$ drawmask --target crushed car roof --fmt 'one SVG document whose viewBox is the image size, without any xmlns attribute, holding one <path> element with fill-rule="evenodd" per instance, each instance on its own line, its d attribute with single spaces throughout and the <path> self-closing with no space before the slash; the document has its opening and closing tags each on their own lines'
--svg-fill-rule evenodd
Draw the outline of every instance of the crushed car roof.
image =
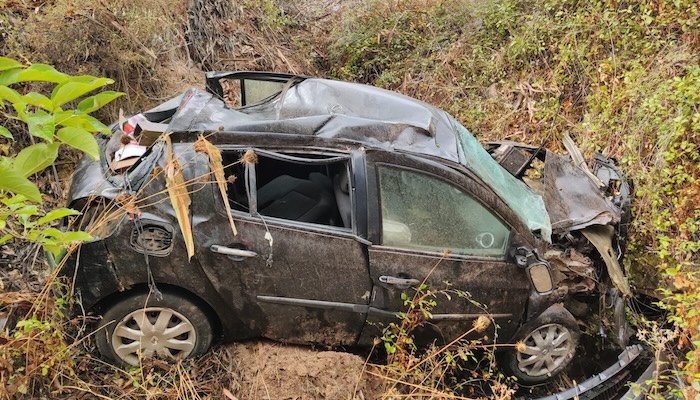
<svg viewBox="0 0 700 400">
<path fill-rule="evenodd" d="M 172 132 L 200 132 L 205 131 L 279 133 L 307 135 L 351 141 L 386 150 L 398 150 L 420 155 L 436 157 L 465 165 L 484 181 L 513 209 L 532 231 L 539 231 L 544 240 L 551 241 L 551 224 L 542 198 L 496 162 L 466 128 L 444 111 L 410 97 L 368 85 L 317 78 L 310 78 L 279 74 L 278 78 L 286 78 L 289 83 L 276 94 L 256 104 L 233 109 L 225 104 L 222 90 L 212 90 L 211 82 L 244 74 L 255 77 L 256 73 L 209 72 L 207 76 L 208 92 L 192 88 L 184 94 L 148 111 L 143 115 L 156 114 L 175 108 L 167 129 Z"/>
</svg>

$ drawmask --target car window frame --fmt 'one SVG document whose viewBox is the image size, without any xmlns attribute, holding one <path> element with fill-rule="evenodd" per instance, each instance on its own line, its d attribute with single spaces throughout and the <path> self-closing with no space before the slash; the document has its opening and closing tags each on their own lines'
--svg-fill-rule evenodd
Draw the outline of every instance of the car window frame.
<svg viewBox="0 0 700 400">
<path fill-rule="evenodd" d="M 258 213 L 257 206 L 257 189 L 255 180 L 249 181 L 251 177 L 255 177 L 255 164 L 247 164 L 246 169 L 252 171 L 245 173 L 243 178 L 250 189 L 247 193 L 249 205 L 249 212 L 231 209 L 232 215 L 237 218 L 255 221 L 262 221 L 267 224 L 269 223 L 292 230 L 310 231 L 344 237 L 351 237 L 365 244 L 371 244 L 366 239 L 366 234 L 362 233 L 362 218 L 357 215 L 357 210 L 363 210 L 362 206 L 358 204 L 358 192 L 363 193 L 364 191 L 358 189 L 356 182 L 356 167 L 358 160 L 352 153 L 322 149 L 314 149 L 289 147 L 279 148 L 266 148 L 258 146 L 232 145 L 216 145 L 220 151 L 237 151 L 244 152 L 252 149 L 257 155 L 270 156 L 285 160 L 294 159 L 303 165 L 302 158 L 295 156 L 301 154 L 329 155 L 329 159 L 310 159 L 322 164 L 327 160 L 335 162 L 344 161 L 350 174 L 351 216 L 351 228 L 304 222 L 263 215 Z M 222 207 L 216 207 L 218 212 L 225 216 L 227 211 Z"/>
<path fill-rule="evenodd" d="M 376 165 L 385 164 L 399 168 L 412 169 L 422 173 L 433 175 L 459 188 L 466 193 L 470 194 L 509 227 L 511 233 L 508 240 L 507 253 L 513 248 L 519 246 L 526 246 L 537 249 L 541 242 L 527 227 L 498 195 L 463 165 L 435 160 L 428 157 L 420 157 L 410 153 L 365 148 L 361 149 L 365 162 L 365 174 L 363 178 L 366 186 L 367 194 L 367 240 L 372 243 L 371 247 L 422 255 L 429 257 L 441 257 L 459 260 L 492 261 L 500 261 L 513 262 L 512 257 L 509 253 L 502 259 L 461 255 L 453 253 L 447 254 L 412 250 L 407 248 L 383 246 L 379 244 L 381 236 L 381 226 L 378 222 L 381 217 L 379 199 L 379 183 Z"/>
</svg>

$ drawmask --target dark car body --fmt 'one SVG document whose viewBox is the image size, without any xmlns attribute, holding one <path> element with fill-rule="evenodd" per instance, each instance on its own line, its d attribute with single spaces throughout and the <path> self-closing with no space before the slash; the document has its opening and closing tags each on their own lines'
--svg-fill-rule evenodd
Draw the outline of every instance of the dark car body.
<svg viewBox="0 0 700 400">
<path fill-rule="evenodd" d="M 287 342 L 338 345 L 367 345 L 406 308 L 401 295 L 424 282 L 431 289 L 469 293 L 439 302 L 418 334 L 419 339 L 447 342 L 470 330 L 476 318 L 487 315 L 495 324 L 484 334 L 488 341 L 507 342 L 517 340 L 526 323 L 550 312 L 583 318 L 614 285 L 596 286 L 591 282 L 607 281 L 612 262 L 597 260 L 584 267 L 587 282 L 575 279 L 544 256 L 553 250 L 561 260 L 568 247 L 595 253 L 594 246 L 579 231 L 592 227 L 611 227 L 610 247 L 624 246 L 625 193 L 609 192 L 614 183 L 627 187 L 613 162 L 601 157 L 593 173 L 606 184 L 599 187 L 585 172 L 566 158 L 537 148 L 505 142 L 489 144 L 490 154 L 448 114 L 407 97 L 361 85 L 280 74 L 242 73 L 209 73 L 208 93 L 194 90 L 143 115 L 150 122 L 164 124 L 188 189 L 194 254 L 190 259 L 164 178 L 153 171 L 165 170 L 167 143 L 159 138 L 127 172 L 110 171 L 110 154 L 118 144 L 121 124 L 114 127 L 115 137 L 99 139 L 104 154 L 100 161 L 81 160 L 74 175 L 69 202 L 76 209 L 103 207 L 125 211 L 109 223 L 67 263 L 65 274 L 72 277 L 84 308 L 99 314 L 127 294 L 154 288 L 180 293 L 205 310 L 224 340 L 264 337 Z M 237 234 L 231 232 L 224 200 L 210 177 L 209 158 L 193 146 L 201 132 L 221 151 L 229 182 L 229 199 Z M 545 162 L 543 197 L 521 182 L 525 172 L 537 158 Z M 224 103 L 225 92 L 219 81 L 225 79 L 241 80 L 242 107 L 234 109 Z M 270 96 L 253 96 L 243 87 L 252 80 L 281 84 Z M 544 267 L 553 282 L 541 284 L 542 276 L 533 276 L 532 266 Z M 251 150 L 258 160 L 252 162 L 238 162 Z"/>
</svg>

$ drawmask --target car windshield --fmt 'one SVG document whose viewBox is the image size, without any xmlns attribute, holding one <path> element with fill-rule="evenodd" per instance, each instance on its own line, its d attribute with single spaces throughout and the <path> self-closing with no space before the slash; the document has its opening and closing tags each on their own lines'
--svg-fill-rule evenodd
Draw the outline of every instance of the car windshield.
<svg viewBox="0 0 700 400">
<path fill-rule="evenodd" d="M 468 130 L 453 118 L 450 118 L 464 153 L 464 164 L 476 174 L 502 198 L 526 224 L 531 231 L 539 231 L 543 240 L 551 242 L 551 224 L 542 197 L 532 191 L 521 181 L 508 172 L 495 160 L 491 156 Z"/>
</svg>

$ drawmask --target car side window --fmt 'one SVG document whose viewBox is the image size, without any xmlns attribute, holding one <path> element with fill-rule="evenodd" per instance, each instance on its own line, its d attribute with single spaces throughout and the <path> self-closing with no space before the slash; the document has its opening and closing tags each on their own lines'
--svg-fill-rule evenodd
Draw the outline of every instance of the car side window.
<svg viewBox="0 0 700 400">
<path fill-rule="evenodd" d="M 255 190 L 257 211 L 260 215 L 301 222 L 352 229 L 352 206 L 349 161 L 344 157 L 305 154 L 295 155 L 287 155 L 261 151 L 257 156 L 254 168 L 255 174 Z M 226 172 L 229 188 L 229 201 L 232 209 L 252 213 L 245 181 L 245 164 L 236 161 L 243 155 L 240 151 L 225 151 L 224 162 L 227 166 Z"/>
<path fill-rule="evenodd" d="M 378 165 L 382 223 L 382 245 L 438 252 L 447 251 L 457 254 L 483 257 L 502 258 L 505 254 L 510 231 L 508 226 L 478 201 L 457 187 L 433 176 L 413 171 Z"/>
</svg>

